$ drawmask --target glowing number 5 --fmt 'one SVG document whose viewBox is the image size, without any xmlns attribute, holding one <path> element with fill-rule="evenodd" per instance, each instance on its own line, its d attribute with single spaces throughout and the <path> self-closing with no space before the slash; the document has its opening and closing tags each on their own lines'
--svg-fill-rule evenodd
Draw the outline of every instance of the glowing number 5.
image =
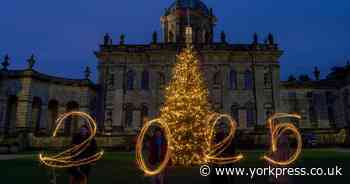
<svg viewBox="0 0 350 184">
<path fill-rule="evenodd" d="M 270 130 L 271 142 L 271 149 L 272 153 L 273 153 L 277 152 L 278 148 L 277 146 L 278 142 L 278 140 L 282 134 L 289 130 L 290 131 L 294 133 L 297 141 L 297 146 L 296 150 L 293 155 L 291 155 L 289 159 L 283 160 L 275 160 L 272 158 L 265 155 L 263 158 L 264 159 L 273 164 L 278 165 L 284 166 L 288 165 L 292 163 L 297 159 L 301 152 L 302 146 L 302 139 L 300 134 L 297 128 L 291 123 L 284 123 L 274 124 L 274 120 L 282 118 L 291 118 L 302 119 L 299 115 L 283 113 L 276 113 L 268 119 L 268 125 Z"/>
</svg>

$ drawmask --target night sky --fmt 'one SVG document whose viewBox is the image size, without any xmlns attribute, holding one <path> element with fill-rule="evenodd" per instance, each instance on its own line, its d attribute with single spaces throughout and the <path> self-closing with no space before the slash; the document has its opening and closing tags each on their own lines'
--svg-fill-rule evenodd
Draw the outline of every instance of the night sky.
<svg viewBox="0 0 350 184">
<path fill-rule="evenodd" d="M 1 60 L 7 52 L 11 58 L 10 69 L 19 69 L 27 67 L 26 59 L 34 52 L 38 60 L 35 69 L 48 74 L 73 78 L 82 78 L 85 66 L 89 65 L 93 70 L 93 78 L 96 79 L 96 69 L 97 61 L 93 53 L 97 49 L 105 32 L 110 32 L 115 42 L 119 40 L 119 34 L 126 33 L 126 43 L 150 43 L 153 30 L 160 32 L 160 16 L 164 14 L 164 9 L 170 5 L 174 0 L 63 0 L 56 1 L 40 0 L 31 1 L 24 0 L 0 0 L 0 52 Z M 227 31 L 227 39 L 232 43 L 251 43 L 253 33 L 258 31 L 261 42 L 271 31 L 285 53 L 281 59 L 281 71 L 282 79 L 286 79 L 289 74 L 293 73 L 297 75 L 303 73 L 311 74 L 314 66 L 319 66 L 323 76 L 329 71 L 332 66 L 342 66 L 350 56 L 350 2 L 346 0 L 292 0 L 288 1 L 282 0 L 204 0 L 208 7 L 212 7 L 219 21 L 216 27 L 216 40 L 222 30 Z"/>
</svg>

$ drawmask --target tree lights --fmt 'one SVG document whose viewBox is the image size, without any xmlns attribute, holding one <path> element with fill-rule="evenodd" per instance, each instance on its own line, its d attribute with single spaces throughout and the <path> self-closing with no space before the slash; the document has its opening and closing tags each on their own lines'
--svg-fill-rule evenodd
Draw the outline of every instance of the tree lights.
<svg viewBox="0 0 350 184">
<path fill-rule="evenodd" d="M 219 155 L 229 146 L 234 136 L 237 125 L 236 121 L 227 115 L 214 113 L 210 110 L 210 105 L 208 102 L 208 92 L 203 80 L 199 67 L 199 62 L 192 47 L 188 47 L 177 56 L 177 62 L 172 73 L 172 78 L 169 85 L 165 91 L 165 104 L 160 110 L 160 118 L 146 123 L 142 129 L 138 137 L 136 147 L 136 157 L 139 167 L 148 175 L 156 175 L 164 169 L 168 161 L 171 159 L 173 165 L 189 166 L 210 163 L 218 163 L 220 164 L 236 162 L 244 157 L 241 155 L 222 158 Z M 156 122 L 164 129 L 167 140 L 168 146 L 165 159 L 156 169 L 150 170 L 146 165 L 142 156 L 142 148 L 144 135 L 151 125 Z M 227 118 L 229 121 L 229 132 L 227 137 L 218 143 L 214 143 L 215 127 L 220 119 Z"/>
<path fill-rule="evenodd" d="M 198 64 L 198 60 L 194 51 L 189 46 L 177 56 L 177 61 L 172 73 L 172 78 L 168 86 L 165 91 L 165 102 L 163 106 L 160 110 L 160 118 L 147 122 L 141 130 L 136 143 L 136 160 L 141 170 L 147 175 L 155 175 L 161 172 L 166 166 L 169 160 L 171 160 L 172 165 L 190 166 L 204 164 L 223 164 L 234 163 L 244 158 L 242 154 L 225 157 L 220 157 L 220 155 L 230 144 L 235 135 L 237 123 L 231 116 L 212 112 L 208 100 L 208 92 L 201 75 Z M 157 125 L 162 128 L 167 141 L 167 147 L 165 159 L 153 170 L 146 166 L 142 153 L 143 143 L 144 137 L 148 129 L 153 125 Z M 275 160 L 267 156 L 262 157 L 267 161 L 276 165 L 288 165 L 292 163 L 297 159 L 301 152 L 302 144 L 301 136 L 296 127 L 290 123 L 282 123 L 276 124 L 272 121 L 282 118 L 295 118 L 300 119 L 300 116 L 291 114 L 281 113 L 277 113 L 268 119 L 268 124 L 271 135 L 271 143 L 272 153 L 277 152 L 277 144 L 278 140 L 282 134 L 291 131 L 296 137 L 298 143 L 296 151 L 288 160 Z M 219 121 L 224 118 L 228 119 L 229 134 L 219 142 L 214 143 L 215 133 L 215 128 Z"/>
</svg>

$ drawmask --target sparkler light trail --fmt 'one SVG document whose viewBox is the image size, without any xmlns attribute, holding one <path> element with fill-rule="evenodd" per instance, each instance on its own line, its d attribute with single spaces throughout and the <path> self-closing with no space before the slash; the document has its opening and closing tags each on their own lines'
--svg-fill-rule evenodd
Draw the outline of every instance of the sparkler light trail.
<svg viewBox="0 0 350 184">
<path fill-rule="evenodd" d="M 233 138 L 234 138 L 237 126 L 237 122 L 230 116 L 225 114 L 221 114 L 213 113 L 209 118 L 208 120 L 210 128 L 208 128 L 208 130 L 207 134 L 210 138 L 206 141 L 209 141 L 209 151 L 206 155 L 206 162 L 209 163 L 224 164 L 233 163 L 243 159 L 243 155 L 242 154 L 236 155 L 238 156 L 222 157 L 218 157 L 231 143 Z M 220 119 L 222 119 L 223 118 L 227 118 L 229 122 L 229 130 L 228 134 L 225 139 L 224 139 L 220 142 L 213 145 L 215 134 L 215 127 Z M 214 122 L 212 124 L 211 121 L 215 118 Z"/>
<path fill-rule="evenodd" d="M 302 139 L 301 135 L 296 127 L 291 123 L 282 123 L 276 124 L 275 125 L 274 120 L 284 118 L 292 118 L 301 119 L 301 116 L 294 114 L 280 113 L 276 113 L 269 118 L 267 122 L 270 130 L 271 142 L 271 149 L 272 153 L 274 153 L 278 151 L 277 146 L 278 140 L 281 135 L 287 131 L 291 131 L 294 134 L 297 141 L 297 146 L 296 150 L 294 154 L 290 156 L 290 158 L 286 160 L 275 160 L 272 158 L 265 155 L 263 158 L 264 159 L 269 162 L 276 165 L 285 166 L 289 165 L 295 161 L 299 156 L 301 152 L 302 146 Z"/>
<path fill-rule="evenodd" d="M 77 158 L 89 145 L 92 140 L 96 134 L 97 128 L 95 120 L 88 114 L 84 112 L 72 111 L 61 115 L 56 121 L 56 126 L 53 133 L 53 137 L 55 137 L 58 131 L 66 118 L 70 116 L 78 116 L 86 120 L 87 124 L 90 134 L 88 138 L 81 143 L 74 146 L 62 152 L 52 156 L 44 156 L 43 154 L 39 154 L 39 160 L 44 164 L 50 167 L 57 168 L 62 168 L 77 167 L 83 165 L 89 164 L 98 160 L 102 157 L 104 152 L 101 151 L 91 156 L 85 158 L 79 159 Z"/>
<path fill-rule="evenodd" d="M 136 149 L 136 159 L 137 163 L 141 170 L 143 170 L 146 175 L 151 175 L 149 176 L 155 175 L 161 172 L 167 165 L 169 161 L 170 157 L 171 150 L 169 149 L 170 141 L 170 137 L 171 137 L 169 128 L 167 124 L 165 123 L 160 119 L 153 119 L 155 120 L 148 121 L 141 130 L 141 131 L 138 136 L 137 140 Z M 152 125 L 156 125 L 163 129 L 164 131 L 164 135 L 167 141 L 167 149 L 165 155 L 165 157 L 161 164 L 158 166 L 153 170 L 147 166 L 143 158 L 142 152 L 143 144 L 144 137 L 148 130 Z"/>
</svg>

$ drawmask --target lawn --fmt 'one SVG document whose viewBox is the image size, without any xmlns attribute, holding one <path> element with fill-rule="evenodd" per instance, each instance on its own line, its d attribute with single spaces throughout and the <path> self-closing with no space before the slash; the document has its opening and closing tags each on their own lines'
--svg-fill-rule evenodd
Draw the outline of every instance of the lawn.
<svg viewBox="0 0 350 184">
<path fill-rule="evenodd" d="M 137 169 L 134 159 L 134 153 L 108 152 L 93 168 L 90 180 L 90 184 L 133 184 L 150 183 L 148 178 L 143 176 L 142 172 Z M 325 168 L 338 166 L 343 168 L 343 172 L 346 176 L 334 176 L 330 177 L 320 176 L 316 176 L 308 177 L 304 176 L 292 177 L 293 183 L 326 183 L 350 180 L 350 150 L 326 149 L 309 149 L 303 151 L 301 156 L 295 164 L 294 167 L 321 167 Z M 48 184 L 52 170 L 39 164 L 36 156 L 31 153 L 26 157 L 13 160 L 0 160 L 0 172 L 1 184 Z M 205 184 L 209 183 L 208 178 L 200 176 L 198 167 L 192 168 L 169 168 L 167 180 L 169 184 Z M 245 155 L 245 159 L 234 166 L 240 167 L 264 167 L 267 165 L 259 158 L 263 153 L 263 151 L 242 151 Z M 236 177 L 236 183 L 266 183 L 266 177 L 257 177 L 253 180 L 250 180 L 249 177 Z M 60 169 L 56 170 L 58 184 L 68 183 L 67 171 Z"/>
</svg>

